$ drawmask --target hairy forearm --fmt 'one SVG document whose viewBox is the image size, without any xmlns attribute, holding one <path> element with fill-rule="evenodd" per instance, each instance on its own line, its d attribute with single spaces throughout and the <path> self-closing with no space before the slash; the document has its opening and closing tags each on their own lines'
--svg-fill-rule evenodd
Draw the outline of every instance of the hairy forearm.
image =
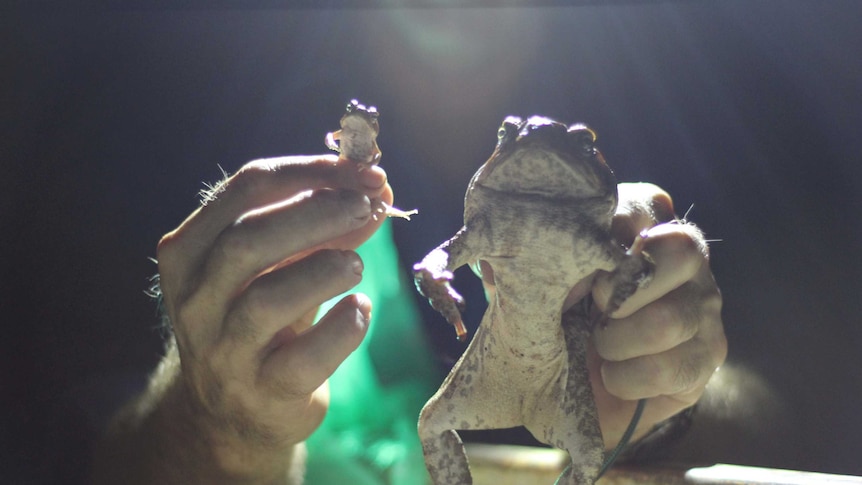
<svg viewBox="0 0 862 485">
<path fill-rule="evenodd" d="M 289 446 L 276 452 L 259 453 L 253 449 L 234 449 L 227 453 L 212 439 L 213 435 L 202 430 L 201 420 L 183 397 L 179 360 L 176 345 L 168 345 L 167 354 L 151 377 L 147 389 L 123 408 L 114 418 L 96 452 L 93 481 L 96 485 L 124 483 L 129 484 L 268 484 L 301 484 L 304 462 L 304 444 Z"/>
</svg>

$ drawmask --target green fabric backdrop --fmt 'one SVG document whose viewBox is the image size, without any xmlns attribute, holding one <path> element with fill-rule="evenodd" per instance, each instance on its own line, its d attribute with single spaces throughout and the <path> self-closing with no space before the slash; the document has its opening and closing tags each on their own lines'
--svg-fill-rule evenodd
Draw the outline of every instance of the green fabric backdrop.
<svg viewBox="0 0 862 485">
<path fill-rule="evenodd" d="M 400 263 L 392 239 L 390 222 L 387 221 L 377 233 L 357 250 L 365 264 L 363 282 L 351 292 L 362 292 L 370 297 L 373 304 L 372 319 L 368 334 L 358 349 L 339 367 L 330 380 L 331 401 L 329 411 L 321 426 L 308 440 L 307 485 L 335 485 L 339 484 L 372 485 L 385 484 L 410 485 L 427 483 L 423 457 L 416 430 L 417 417 L 422 406 L 442 380 L 424 336 L 419 315 L 410 292 L 415 291 L 406 266 Z M 320 314 L 328 310 L 341 296 L 322 306 Z"/>
</svg>

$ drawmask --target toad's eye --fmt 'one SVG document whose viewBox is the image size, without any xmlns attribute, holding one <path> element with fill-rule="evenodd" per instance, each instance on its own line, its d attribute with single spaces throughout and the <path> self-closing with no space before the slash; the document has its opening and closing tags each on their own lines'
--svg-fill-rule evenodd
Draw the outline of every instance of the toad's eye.
<svg viewBox="0 0 862 485">
<path fill-rule="evenodd" d="M 596 151 L 595 144 L 596 136 L 595 132 L 585 126 L 581 125 L 572 127 L 569 130 L 569 135 L 578 150 L 585 156 L 593 156 Z"/>
<path fill-rule="evenodd" d="M 507 131 L 505 127 L 501 126 L 498 130 L 497 137 L 498 137 L 498 141 L 501 142 L 505 139 L 507 135 Z"/>
<path fill-rule="evenodd" d="M 518 132 L 521 125 L 521 119 L 514 116 L 508 116 L 498 130 L 497 134 L 498 140 L 498 147 L 501 147 L 517 137 Z"/>
</svg>

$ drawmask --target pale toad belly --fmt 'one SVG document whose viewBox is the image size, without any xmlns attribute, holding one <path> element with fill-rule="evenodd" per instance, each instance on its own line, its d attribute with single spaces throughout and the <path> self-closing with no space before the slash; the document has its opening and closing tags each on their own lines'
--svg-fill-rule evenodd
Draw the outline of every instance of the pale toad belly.
<svg viewBox="0 0 862 485">
<path fill-rule="evenodd" d="M 496 150 L 472 178 L 465 199 L 465 226 L 451 239 L 441 245 L 415 266 L 417 287 L 456 329 L 460 339 L 466 332 L 457 308 L 461 298 L 449 285 L 454 268 L 481 260 L 493 274 L 494 292 L 477 334 L 436 395 L 428 401 L 419 418 L 419 432 L 432 480 L 438 485 L 472 483 L 466 459 L 455 429 L 488 429 L 525 425 L 539 440 L 568 451 L 573 462 L 558 484 L 593 483 L 601 467 L 603 445 L 586 366 L 586 345 L 591 326 L 584 316 L 570 312 L 563 316 L 563 305 L 572 288 L 589 281 L 598 270 L 614 271 L 623 260 L 640 258 L 626 253 L 610 236 L 610 224 L 617 200 L 615 178 L 593 143 L 596 135 L 583 125 L 566 126 L 539 116 L 525 121 L 510 116 L 500 128 Z M 641 264 L 626 264 L 622 280 L 637 280 L 649 269 L 645 261 Z M 620 304 L 637 286 L 626 285 L 611 306 Z"/>
</svg>

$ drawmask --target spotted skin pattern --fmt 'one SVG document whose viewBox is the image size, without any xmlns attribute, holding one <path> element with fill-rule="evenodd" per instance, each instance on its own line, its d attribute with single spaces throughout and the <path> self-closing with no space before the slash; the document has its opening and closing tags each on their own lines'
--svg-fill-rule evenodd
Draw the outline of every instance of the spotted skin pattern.
<svg viewBox="0 0 862 485">
<path fill-rule="evenodd" d="M 611 219 L 617 204 L 616 180 L 594 144 L 595 134 L 584 125 L 567 126 L 544 117 L 521 118 L 508 117 L 498 131 L 498 144 L 490 159 L 476 172 L 465 194 L 465 227 L 414 266 L 416 286 L 456 329 L 464 328 L 458 307 L 464 302 L 450 284 L 455 268 L 482 260 L 484 268 L 492 268 L 495 291 L 475 336 L 436 394 L 426 403 L 420 415 L 418 428 L 430 477 L 435 485 L 472 484 L 465 450 L 455 430 L 480 430 L 524 426 L 540 441 L 568 452 L 573 462 L 557 483 L 562 485 L 593 484 L 602 465 L 604 447 L 586 365 L 586 346 L 595 321 L 589 318 L 587 294 L 597 271 L 611 272 L 619 290 L 613 293 L 607 312 L 613 311 L 638 287 L 648 281 L 651 267 L 642 254 L 628 254 L 610 235 Z M 562 314 L 564 302 L 575 287 L 584 289 L 581 302 Z"/>
</svg>

